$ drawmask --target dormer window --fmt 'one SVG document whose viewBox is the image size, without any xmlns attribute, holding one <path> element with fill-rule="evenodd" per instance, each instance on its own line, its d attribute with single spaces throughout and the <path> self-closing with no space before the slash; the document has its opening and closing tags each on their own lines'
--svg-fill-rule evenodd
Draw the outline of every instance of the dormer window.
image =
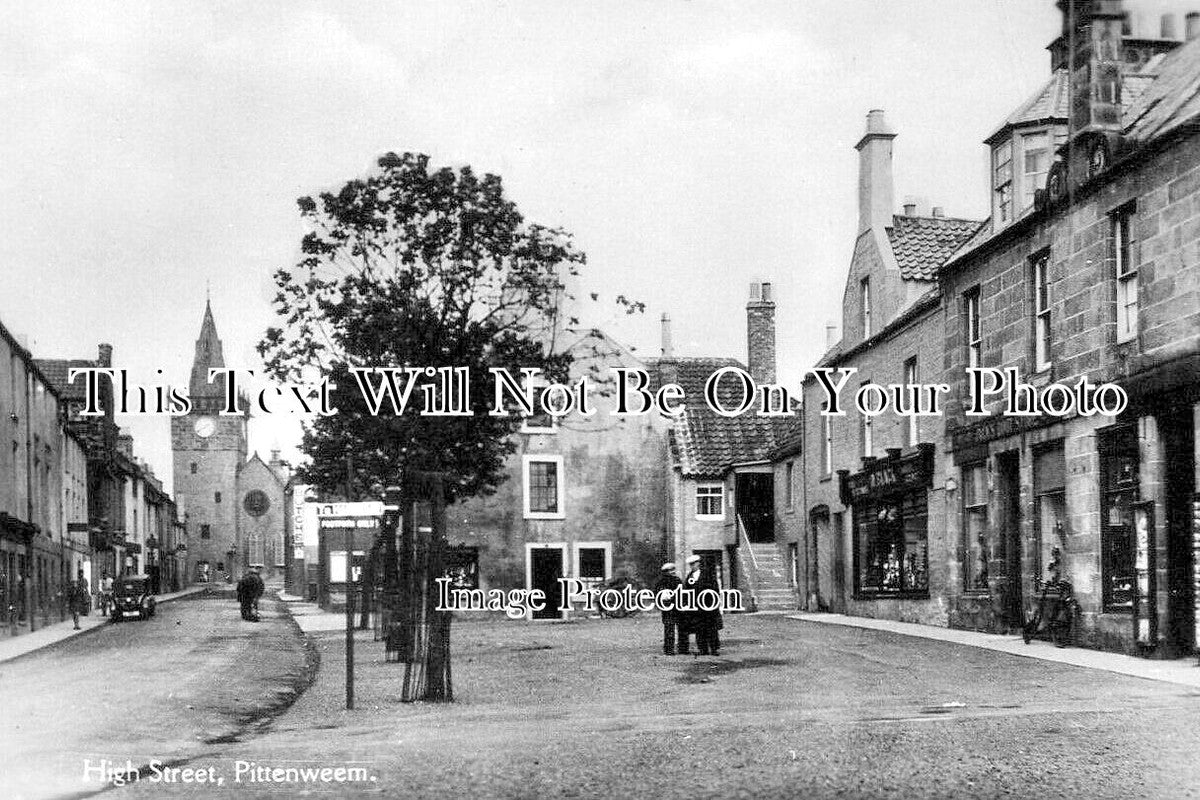
<svg viewBox="0 0 1200 800">
<path fill-rule="evenodd" d="M 1039 188 L 1044 188 L 1051 159 L 1049 143 L 1049 133 L 1045 131 L 1024 134 L 1021 138 L 1023 163 L 1022 210 L 1032 207 L 1034 203 L 1035 193 Z"/>
<path fill-rule="evenodd" d="M 993 152 L 993 181 L 995 216 L 998 224 L 1007 225 L 1013 218 L 1013 201 L 1012 182 L 1013 178 L 1012 159 L 1012 141 L 1008 140 L 997 146 Z"/>
</svg>

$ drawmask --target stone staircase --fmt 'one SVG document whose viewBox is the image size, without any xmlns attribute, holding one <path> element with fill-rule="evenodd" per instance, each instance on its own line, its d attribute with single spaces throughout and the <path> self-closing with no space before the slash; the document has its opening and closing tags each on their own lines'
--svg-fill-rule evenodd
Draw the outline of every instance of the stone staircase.
<svg viewBox="0 0 1200 800">
<path fill-rule="evenodd" d="M 777 547 L 772 543 L 753 543 L 749 545 L 753 557 L 741 559 L 745 568 L 753 571 L 749 584 L 753 589 L 756 611 L 795 611 L 798 607 L 797 595 L 790 584 L 785 561 Z"/>
</svg>

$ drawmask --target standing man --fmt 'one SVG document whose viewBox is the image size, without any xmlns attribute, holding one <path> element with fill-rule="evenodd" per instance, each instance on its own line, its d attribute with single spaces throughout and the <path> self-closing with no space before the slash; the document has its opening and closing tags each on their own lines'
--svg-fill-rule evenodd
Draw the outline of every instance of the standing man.
<svg viewBox="0 0 1200 800">
<path fill-rule="evenodd" d="M 251 570 L 250 576 L 252 580 L 251 592 L 252 602 L 252 621 L 259 621 L 259 600 L 264 593 L 265 589 L 265 585 L 260 575 L 261 567 L 255 565 Z"/>
<path fill-rule="evenodd" d="M 687 634 L 685 630 L 680 624 L 680 612 L 673 607 L 668 610 L 661 599 L 661 592 L 672 593 L 682 582 L 676 574 L 676 565 L 672 562 L 667 562 L 662 565 L 659 577 L 654 587 L 655 596 L 659 603 L 663 627 L 663 655 L 674 655 L 676 650 L 676 638 L 678 637 L 680 652 L 686 654 L 688 650 Z"/>
<path fill-rule="evenodd" d="M 692 554 L 687 560 L 689 572 L 684 581 L 684 588 L 692 591 L 689 600 L 694 610 L 685 613 L 690 631 L 695 633 L 698 652 L 702 655 L 719 655 L 719 642 L 717 638 L 717 629 L 720 622 L 720 610 L 702 610 L 699 606 L 701 593 L 707 590 L 714 592 L 719 600 L 719 584 L 710 571 L 702 569 L 701 557 Z M 681 652 L 687 652 L 682 647 Z"/>
<path fill-rule="evenodd" d="M 68 586 L 68 601 L 73 620 L 75 630 L 80 630 L 79 618 L 81 614 L 86 614 L 90 600 L 88 585 L 82 570 L 80 570 L 77 579 Z"/>
<path fill-rule="evenodd" d="M 254 581 L 252 572 L 247 571 L 238 582 L 236 588 L 237 598 L 240 606 L 241 618 L 247 621 L 252 621 L 254 593 Z"/>
<path fill-rule="evenodd" d="M 103 570 L 100 585 L 100 602 L 101 614 L 108 617 L 113 601 L 113 579 L 107 570 Z"/>
</svg>

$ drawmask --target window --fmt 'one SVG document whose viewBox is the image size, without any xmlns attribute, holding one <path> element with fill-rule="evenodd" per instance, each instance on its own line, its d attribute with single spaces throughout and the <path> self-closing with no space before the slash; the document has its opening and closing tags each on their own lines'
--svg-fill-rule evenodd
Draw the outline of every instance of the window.
<svg viewBox="0 0 1200 800">
<path fill-rule="evenodd" d="M 696 487 L 696 517 L 708 519 L 724 519 L 723 503 L 724 497 L 723 484 L 703 484 Z"/>
<path fill-rule="evenodd" d="M 966 329 L 967 367 L 980 367 L 982 362 L 982 341 L 980 317 L 980 292 L 979 287 L 975 287 L 964 294 L 964 310 Z"/>
<path fill-rule="evenodd" d="M 785 498 L 786 508 L 790 510 L 794 508 L 794 461 L 788 461 L 785 466 Z"/>
<path fill-rule="evenodd" d="M 1067 579 L 1062 570 L 1062 557 L 1067 539 L 1065 499 L 1065 450 L 1060 442 L 1034 452 L 1034 515 L 1036 548 L 1034 569 L 1035 585 L 1038 589 L 1049 579 L 1049 571 L 1052 565 L 1058 567 L 1058 579 Z"/>
<path fill-rule="evenodd" d="M 1117 342 L 1130 341 L 1136 337 L 1138 329 L 1138 279 L 1137 258 L 1133 240 L 1133 221 L 1135 208 L 1132 203 L 1114 212 L 1111 217 L 1111 231 L 1110 244 L 1117 286 Z"/>
<path fill-rule="evenodd" d="M 524 512 L 526 518 L 545 518 L 560 519 L 564 518 L 562 486 L 562 471 L 563 461 L 561 456 L 524 456 Z"/>
<path fill-rule="evenodd" d="M 190 462 L 190 474 L 197 474 L 198 470 L 198 466 L 197 462 Z"/>
<path fill-rule="evenodd" d="M 988 570 L 989 552 L 987 465 L 982 463 L 964 466 L 962 472 L 962 497 L 964 518 L 963 539 L 962 587 L 964 592 L 988 592 Z"/>
<path fill-rule="evenodd" d="M 865 414 L 860 414 L 861 424 L 860 430 L 861 434 L 862 451 L 861 455 L 864 457 L 869 457 L 873 455 L 873 437 L 872 416 Z M 862 385 L 865 386 L 870 385 L 869 381 Z"/>
<path fill-rule="evenodd" d="M 211 529 L 209 524 L 200 524 L 200 539 L 211 539 Z"/>
<path fill-rule="evenodd" d="M 871 304 L 870 283 L 869 278 L 863 278 L 860 283 L 860 294 L 862 317 L 863 339 L 868 339 L 872 333 Z"/>
<path fill-rule="evenodd" d="M 222 493 L 218 491 L 214 493 L 214 502 L 218 504 L 222 502 Z"/>
<path fill-rule="evenodd" d="M 1139 499 L 1139 462 L 1137 429 L 1131 426 L 1101 431 L 1097 438 L 1100 455 L 1102 600 L 1105 611 L 1131 610 L 1134 590 L 1134 564 L 1132 546 L 1132 507 Z"/>
<path fill-rule="evenodd" d="M 529 384 L 532 388 L 534 397 L 534 413 L 524 417 L 521 428 L 521 433 L 556 433 L 556 421 L 554 417 L 547 413 L 541 403 L 541 396 L 542 390 L 549 386 L 549 382 L 544 378 L 537 376 L 532 378 Z"/>
<path fill-rule="evenodd" d="M 917 386 L 918 382 L 917 359 L 915 356 L 905 361 L 904 369 L 904 382 L 906 386 L 911 387 Z M 915 402 L 912 414 L 908 417 L 907 424 L 907 436 L 909 446 L 915 446 L 919 440 L 919 433 L 918 418 L 915 413 L 917 410 Z"/>
<path fill-rule="evenodd" d="M 993 150 L 993 185 L 995 196 L 995 213 L 997 222 L 1003 225 L 1011 221 L 1013 217 L 1012 180 L 1013 171 L 1012 166 L 1012 141 L 1005 141 Z"/>
<path fill-rule="evenodd" d="M 886 500 L 856 504 L 854 509 L 855 529 L 855 589 L 859 595 L 905 595 L 928 596 L 928 561 L 926 491 L 920 490 Z"/>
<path fill-rule="evenodd" d="M 826 475 L 831 475 L 833 470 L 833 443 L 832 416 L 821 414 L 823 432 L 822 443 L 822 461 L 823 473 Z M 822 409 L 827 410 L 827 404 L 822 404 Z"/>
<path fill-rule="evenodd" d="M 1022 211 L 1033 206 L 1036 191 L 1044 186 L 1050 163 L 1049 132 L 1027 133 L 1021 137 L 1024 173 L 1023 178 Z"/>
<path fill-rule="evenodd" d="M 1044 251 L 1033 257 L 1032 265 L 1034 318 L 1034 355 L 1036 372 L 1041 372 L 1051 367 L 1051 316 L 1048 280 L 1049 251 Z"/>
</svg>

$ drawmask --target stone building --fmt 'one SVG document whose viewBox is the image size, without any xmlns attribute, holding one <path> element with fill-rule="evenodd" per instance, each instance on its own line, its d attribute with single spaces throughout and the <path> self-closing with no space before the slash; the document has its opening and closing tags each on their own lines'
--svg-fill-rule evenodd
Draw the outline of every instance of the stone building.
<svg viewBox="0 0 1200 800">
<path fill-rule="evenodd" d="M 667 422 L 656 414 L 613 416 L 616 401 L 612 386 L 596 380 L 591 397 L 595 413 L 587 417 L 574 413 L 557 420 L 545 414 L 529 418 L 517 434 L 517 450 L 508 461 L 509 477 L 492 496 L 471 498 L 452 505 L 447 510 L 448 569 L 466 584 L 487 588 L 541 588 L 549 599 L 546 612 L 534 612 L 535 618 L 558 618 L 558 577 L 575 577 L 587 582 L 601 582 L 620 575 L 652 583 L 663 560 L 670 557 L 664 465 L 667 459 Z M 612 368 L 648 369 L 643 361 L 600 330 L 565 331 L 574 360 L 569 381 L 608 376 Z"/>
<path fill-rule="evenodd" d="M 793 448 L 778 451 L 775 465 L 785 471 L 800 449 L 804 475 L 799 503 L 806 533 L 796 550 L 805 567 L 794 571 L 807 608 L 944 625 L 952 546 L 946 541 L 941 449 L 943 429 L 939 417 L 899 416 L 891 408 L 877 415 L 859 413 L 853 398 L 864 387 L 908 386 L 935 380 L 942 372 L 942 318 L 936 268 L 980 227 L 979 221 L 949 218 L 938 207 L 923 216 L 911 202 L 895 214 L 892 173 L 894 134 L 881 110 L 872 110 L 859 143 L 859 224 L 843 297 L 840 340 L 833 344 L 816 366 L 834 371 L 832 381 L 846 377 L 836 415 L 827 405 L 827 392 L 811 374 L 804 379 L 803 433 L 792 435 Z M 877 411 L 880 389 L 867 389 Z"/>
<path fill-rule="evenodd" d="M 1200 417 L 1200 133 L 1200 15 L 1188 15 L 1186 44 L 1170 34 L 1180 29 L 1168 18 L 1160 31 L 1131 31 L 1121 2 L 1074 2 L 1064 7 L 1063 35 L 1050 46 L 1052 74 L 1036 113 L 1018 112 L 991 136 L 993 216 L 987 225 L 938 272 L 944 296 L 946 377 L 953 399 L 947 409 L 949 530 L 954 578 L 948 590 L 951 625 L 997 631 L 1012 630 L 1029 617 L 1052 567 L 1072 585 L 1082 613 L 1081 645 L 1173 657 L 1196 647 L 1197 421 Z M 1015 370 L 1032 391 L 1058 404 L 1064 395 L 1054 386 L 1113 381 L 1128 391 L 1130 406 L 1121 415 L 1087 414 L 1068 407 L 1062 415 L 1000 416 L 997 402 L 987 403 L 988 417 L 968 417 L 963 404 L 971 397 L 965 371 L 969 366 Z"/>
<path fill-rule="evenodd" d="M 264 575 L 269 578 L 283 577 L 284 490 L 287 479 L 275 458 L 268 466 L 256 455 L 248 461 L 247 428 L 249 415 L 220 414 L 224 404 L 224 381 L 208 382 L 209 369 L 225 368 L 223 345 L 216 328 L 210 303 L 206 303 L 200 334 L 196 341 L 189 385 L 192 413 L 171 418 L 174 488 L 178 504 L 186 515 L 188 530 L 187 554 L 193 580 L 199 577 L 213 578 L 222 574 L 234 576 L 253 565 L 265 566 Z"/>
</svg>

